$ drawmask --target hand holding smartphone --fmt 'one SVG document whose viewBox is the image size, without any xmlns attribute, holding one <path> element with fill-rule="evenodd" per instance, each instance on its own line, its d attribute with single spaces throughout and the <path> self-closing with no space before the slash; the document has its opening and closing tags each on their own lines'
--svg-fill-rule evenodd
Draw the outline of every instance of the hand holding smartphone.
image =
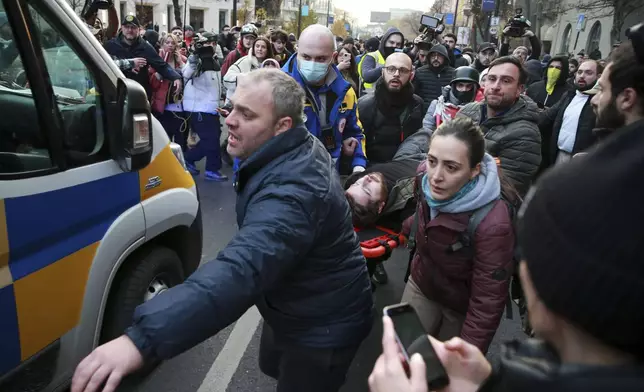
<svg viewBox="0 0 644 392">
<path fill-rule="evenodd" d="M 411 305 L 407 303 L 401 303 L 396 305 L 386 306 L 382 312 L 392 320 L 396 334 L 396 339 L 407 364 L 408 369 L 410 358 L 414 353 L 420 353 L 426 363 L 426 372 L 427 382 L 430 390 L 434 390 L 442 388 L 449 384 L 449 378 L 432 345 L 429 340 L 417 314 Z"/>
</svg>

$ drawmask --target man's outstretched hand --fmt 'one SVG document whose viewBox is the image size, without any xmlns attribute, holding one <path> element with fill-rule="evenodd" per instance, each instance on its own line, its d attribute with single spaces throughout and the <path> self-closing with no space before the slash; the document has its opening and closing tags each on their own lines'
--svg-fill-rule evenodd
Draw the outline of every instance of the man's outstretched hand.
<svg viewBox="0 0 644 392">
<path fill-rule="evenodd" d="M 71 392 L 111 392 L 115 391 L 123 377 L 136 371 L 143 365 L 143 358 L 141 354 L 129 337 L 124 335 L 98 347 L 78 365 L 72 379 L 72 383 Z"/>
</svg>

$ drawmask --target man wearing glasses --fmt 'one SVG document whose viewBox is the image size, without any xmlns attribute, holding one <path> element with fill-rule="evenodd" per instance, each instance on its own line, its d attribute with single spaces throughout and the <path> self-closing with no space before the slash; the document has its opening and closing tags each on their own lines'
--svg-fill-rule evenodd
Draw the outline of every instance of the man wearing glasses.
<svg viewBox="0 0 644 392">
<path fill-rule="evenodd" d="M 382 75 L 375 84 L 375 92 L 361 97 L 358 102 L 358 115 L 363 127 L 366 143 L 365 153 L 368 157 L 370 165 L 392 161 L 399 147 L 404 140 L 422 128 L 423 113 L 423 100 L 415 94 L 411 81 L 414 76 L 412 62 L 409 56 L 398 51 L 388 56 L 381 71 Z M 382 284 L 387 282 L 387 276 L 381 264 L 374 274 L 374 280 Z"/>
</svg>

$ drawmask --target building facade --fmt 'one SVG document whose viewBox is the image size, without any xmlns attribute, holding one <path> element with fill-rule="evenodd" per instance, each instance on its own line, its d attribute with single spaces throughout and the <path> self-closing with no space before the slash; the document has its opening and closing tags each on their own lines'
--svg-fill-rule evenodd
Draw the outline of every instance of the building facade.
<svg viewBox="0 0 644 392">
<path fill-rule="evenodd" d="M 202 27 L 207 31 L 218 32 L 226 24 L 231 25 L 233 0 L 178 0 L 182 24 L 190 24 L 196 31 Z M 143 25 L 151 24 L 159 26 L 159 32 L 167 32 L 173 27 L 177 25 L 175 18 L 174 11 L 173 0 L 148 0 L 142 1 L 129 0 L 117 2 L 117 12 L 121 21 L 124 15 L 132 14 L 137 16 Z M 237 7 L 243 6 L 243 0 L 237 0 Z M 101 20 L 107 20 L 106 16 Z"/>
<path fill-rule="evenodd" d="M 300 5 L 309 7 L 309 9 L 314 11 L 318 17 L 318 24 L 327 25 L 327 15 L 332 16 L 334 15 L 333 0 L 282 0 L 280 18 L 284 21 L 290 21 L 297 20 Z"/>
</svg>

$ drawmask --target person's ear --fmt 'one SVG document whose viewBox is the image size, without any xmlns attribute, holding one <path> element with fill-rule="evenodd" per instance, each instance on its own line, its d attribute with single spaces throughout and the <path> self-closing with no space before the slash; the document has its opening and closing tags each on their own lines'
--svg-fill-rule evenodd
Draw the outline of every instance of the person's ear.
<svg viewBox="0 0 644 392">
<path fill-rule="evenodd" d="M 636 103 L 637 99 L 637 94 L 633 88 L 628 87 L 621 92 L 616 98 L 617 107 L 620 111 L 624 112 L 629 111 L 633 109 Z"/>
<path fill-rule="evenodd" d="M 472 169 L 471 170 L 471 174 L 470 179 L 473 179 L 480 174 L 481 170 L 481 163 L 479 163 Z"/>
<path fill-rule="evenodd" d="M 409 80 L 410 82 L 413 81 L 413 80 L 415 76 L 415 70 L 414 72 L 413 67 L 412 65 L 412 70 L 410 74 L 410 78 Z"/>
<path fill-rule="evenodd" d="M 293 119 L 290 117 L 284 117 L 280 119 L 279 119 L 276 125 L 275 134 L 276 136 L 292 128 L 293 126 Z"/>
</svg>

